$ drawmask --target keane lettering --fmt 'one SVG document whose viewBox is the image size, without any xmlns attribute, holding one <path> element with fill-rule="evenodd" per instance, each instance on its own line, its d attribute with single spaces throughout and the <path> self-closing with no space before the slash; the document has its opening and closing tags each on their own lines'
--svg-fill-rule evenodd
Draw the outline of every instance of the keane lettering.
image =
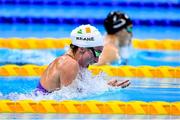
<svg viewBox="0 0 180 120">
<path fill-rule="evenodd" d="M 89 41 L 94 41 L 94 37 L 83 37 L 85 38 L 81 37 L 76 37 L 76 40 L 80 40 Z"/>
</svg>

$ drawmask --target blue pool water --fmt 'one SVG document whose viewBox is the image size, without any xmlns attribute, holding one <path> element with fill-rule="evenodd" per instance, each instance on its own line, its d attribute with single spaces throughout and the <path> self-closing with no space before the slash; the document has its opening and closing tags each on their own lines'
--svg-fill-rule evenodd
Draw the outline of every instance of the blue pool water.
<svg viewBox="0 0 180 120">
<path fill-rule="evenodd" d="M 80 18 L 85 19 L 104 19 L 108 12 L 112 10 L 119 10 L 125 12 L 134 20 L 136 19 L 141 20 L 148 20 L 152 22 L 151 20 L 160 20 L 160 26 L 153 25 L 149 25 L 143 26 L 139 23 L 139 25 L 135 25 L 133 31 L 133 38 L 145 39 L 149 38 L 160 39 L 178 39 L 180 38 L 175 31 L 179 31 L 180 29 L 179 27 L 175 25 L 175 24 L 179 25 L 180 15 L 180 9 L 177 7 L 156 7 L 152 9 L 151 7 L 144 7 L 139 9 L 139 7 L 125 6 L 82 6 L 84 7 L 73 5 L 75 6 L 70 6 L 70 10 L 68 6 L 61 5 L 53 6 L 44 5 L 43 7 L 40 5 L 20 5 L 0 4 L 0 17 L 9 17 L 15 19 L 14 17 L 25 17 L 28 21 L 28 17 L 39 18 L 43 17 L 44 18 L 67 18 L 75 20 Z M 41 37 L 39 38 L 48 37 L 53 37 L 57 38 L 64 37 L 69 37 L 69 32 L 83 22 L 78 24 L 60 24 L 56 25 L 52 24 L 20 24 L 16 23 L 10 24 L 0 24 L 0 37 L 23 37 L 21 38 L 30 37 Z M 103 26 L 95 22 L 93 25 L 97 27 L 103 33 L 105 33 Z M 169 20 L 174 20 L 176 21 L 173 26 L 169 25 Z M 160 3 L 167 3 L 164 1 L 152 1 L 153 4 Z M 179 1 L 169 1 L 169 3 L 179 3 Z M 128 1 L 128 3 L 139 2 L 137 1 Z M 151 1 L 140 1 L 144 3 Z M 117 2 L 118 0 L 113 1 L 111 2 Z M 108 1 L 101 1 L 102 3 Z M 69 14 L 63 14 L 67 12 Z M 91 14 L 95 12 L 97 14 Z M 80 0 L 78 1 L 85 2 Z M 92 2 L 92 0 L 88 2 Z M 167 23 L 164 25 L 162 24 Z"/>
<path fill-rule="evenodd" d="M 102 87 L 101 89 L 102 83 L 102 81 L 98 81 L 98 78 L 96 82 L 98 86 L 94 86 L 94 83 L 90 83 L 92 84 L 88 85 L 94 87 L 95 90 L 89 94 L 88 95 L 86 89 L 82 89 L 82 93 L 75 93 L 78 91 L 74 90 L 68 91 L 70 89 L 65 89 L 63 95 L 60 91 L 56 93 L 51 93 L 51 95 L 43 96 L 38 97 L 33 95 L 32 92 L 36 87 L 38 83 L 40 78 L 38 77 L 0 77 L 0 79 L 3 84 L 0 84 L 0 99 L 9 99 L 14 100 L 27 99 L 32 99 L 36 100 L 43 99 L 50 99 L 61 100 L 65 99 L 60 96 L 62 96 L 66 97 L 66 99 L 81 100 L 81 101 L 88 100 L 94 100 L 107 101 L 111 100 L 132 101 L 148 101 L 146 102 L 153 101 L 165 101 L 170 102 L 179 101 L 180 99 L 180 86 L 179 79 L 166 79 L 168 78 L 160 79 L 130 78 L 131 84 L 129 87 L 123 89 L 121 88 L 109 88 L 109 89 Z M 86 88 L 90 91 L 91 89 Z M 98 87 L 99 86 L 98 90 L 96 87 Z M 68 96 L 64 96 L 65 94 Z"/>
<path fill-rule="evenodd" d="M 1 55 L 0 61 L 0 65 L 11 64 L 23 65 L 28 64 L 42 65 L 46 65 L 53 61 L 56 57 L 62 56 L 65 52 L 65 50 L 61 49 L 54 49 L 38 50 L 20 50 L 16 49 L 12 50 L 13 49 L 7 49 L 4 48 L 0 49 L 0 57 Z"/>
<path fill-rule="evenodd" d="M 128 14 L 132 18 L 134 23 L 133 30 L 133 38 L 144 39 L 158 39 L 156 40 L 167 39 L 180 40 L 180 37 L 178 33 L 180 30 L 180 0 L 158 0 L 154 1 L 150 0 L 103 0 L 99 1 L 95 0 L 90 0 L 86 1 L 82 0 L 60 0 L 62 1 L 54 0 L 0 0 L 0 38 L 8 38 L 15 37 L 26 38 L 31 37 L 44 38 L 48 37 L 55 38 L 68 38 L 71 30 L 84 23 L 90 22 L 99 29 L 102 34 L 106 34 L 102 24 L 102 21 L 110 10 L 119 10 Z M 0 99 L 20 100 L 25 99 L 39 100 L 46 99 L 54 99 L 60 101 L 65 99 L 78 100 L 82 101 L 87 100 L 94 100 L 107 101 L 111 100 L 132 101 L 136 100 L 141 101 L 165 101 L 169 102 L 180 101 L 180 79 L 164 78 L 160 79 L 136 78 L 115 78 L 118 79 L 130 79 L 131 85 L 125 89 L 119 88 L 111 88 L 106 85 L 106 80 L 111 78 L 105 75 L 94 77 L 88 74 L 84 83 L 78 82 L 78 83 L 84 90 L 79 94 L 76 89 L 64 88 L 49 95 L 45 96 L 40 95 L 36 97 L 33 93 L 33 91 L 36 87 L 39 81 L 40 77 L 0 77 Z M 26 64 L 47 65 L 57 57 L 63 55 L 66 51 L 63 49 L 29 50 L 24 50 L 0 48 L 0 66 L 8 64 L 24 65 Z M 128 65 L 137 66 L 145 65 L 154 66 L 174 66 L 172 67 L 180 66 L 180 51 L 169 51 L 137 50 L 131 49 L 129 56 Z M 59 118 L 64 119 L 141 119 L 180 119 L 179 116 L 147 116 L 139 115 L 141 116 L 125 115 L 81 115 L 43 114 L 14 114 L 16 113 L 9 114 L 0 114 L 0 119 L 55 119 Z M 53 20 L 60 20 L 60 23 L 46 22 L 46 20 Z M 33 18 L 37 21 L 32 22 Z"/>
<path fill-rule="evenodd" d="M 78 24 L 68 25 L 70 24 L 63 24 L 57 25 L 49 24 L 51 25 L 35 24 L 12 24 L 0 24 L 0 37 L 6 38 L 13 37 L 22 37 L 20 38 L 35 37 L 42 38 L 49 37 L 60 38 L 69 37 L 71 30 L 78 26 Z M 179 40 L 180 38 L 175 31 L 180 31 L 180 27 L 176 27 L 168 26 L 165 27 L 161 26 L 134 26 L 133 31 L 133 36 L 134 38 L 145 39 L 149 38 L 158 39 L 172 39 Z M 102 34 L 105 34 L 105 31 L 102 25 L 96 25 L 95 23 L 94 27 L 95 26 L 99 29 Z"/>
<path fill-rule="evenodd" d="M 29 64 L 42 65 L 46 65 L 53 61 L 56 58 L 63 55 L 66 51 L 65 49 L 55 49 L 37 50 L 27 50 L 9 49 L 1 48 L 0 51 L 0 66 L 2 65 L 9 64 L 13 64 L 22 65 Z M 128 54 L 129 54 L 127 65 L 138 66 L 144 65 L 155 66 L 180 66 L 180 53 L 177 51 L 144 51 L 140 50 L 130 49 Z"/>
<path fill-rule="evenodd" d="M 133 119 L 144 120 L 149 120 L 153 119 L 160 120 L 179 120 L 180 117 L 178 116 L 159 115 L 124 115 L 112 114 L 114 115 L 106 114 L 34 114 L 30 113 L 26 114 L 14 113 L 16 114 L 10 113 L 2 113 L 4 114 L 0 114 L 0 118 L 5 119 L 19 119 L 28 120 L 26 119 L 37 120 L 41 119 L 50 120 L 57 120 L 57 118 L 64 120 L 93 120 L 91 119 L 96 120 L 115 120 L 128 119 L 135 120 Z"/>
</svg>

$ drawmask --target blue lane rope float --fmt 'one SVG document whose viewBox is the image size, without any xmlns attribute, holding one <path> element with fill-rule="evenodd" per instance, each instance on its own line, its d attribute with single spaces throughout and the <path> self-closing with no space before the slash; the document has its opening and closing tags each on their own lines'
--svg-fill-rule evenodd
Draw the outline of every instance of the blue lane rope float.
<svg viewBox="0 0 180 120">
<path fill-rule="evenodd" d="M 10 17 L 0 16 L 0 23 L 13 24 L 17 24 L 15 23 L 22 24 L 89 24 L 103 24 L 103 19 L 91 18 L 70 18 L 56 17 L 52 18 L 46 17 L 20 17 L 16 16 Z M 162 19 L 160 20 L 154 19 L 148 20 L 150 19 L 143 19 L 145 20 L 139 19 L 133 19 L 133 24 L 136 25 L 143 25 L 147 26 L 151 25 L 162 26 L 180 26 L 180 20 L 172 20 L 168 19 L 166 20 Z"/>
<path fill-rule="evenodd" d="M 6 4 L 11 5 L 53 5 L 53 6 L 55 5 L 60 6 L 58 5 L 69 6 L 109 6 L 117 6 L 138 7 L 147 7 L 151 8 L 154 7 L 171 8 L 171 7 L 176 8 L 180 8 L 180 2 L 152 2 L 136 1 L 111 1 L 113 0 L 107 1 L 82 1 L 84 0 L 80 1 L 71 0 L 73 1 L 65 0 L 60 0 L 62 1 L 54 0 L 0 0 L 0 6 L 1 4 L 4 5 Z"/>
</svg>

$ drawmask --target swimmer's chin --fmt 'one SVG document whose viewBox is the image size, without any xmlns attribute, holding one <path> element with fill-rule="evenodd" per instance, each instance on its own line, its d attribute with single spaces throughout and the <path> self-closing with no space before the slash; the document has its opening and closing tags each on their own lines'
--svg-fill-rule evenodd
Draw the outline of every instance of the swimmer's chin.
<svg viewBox="0 0 180 120">
<path fill-rule="evenodd" d="M 90 65 L 94 65 L 94 61 L 93 63 L 85 64 L 80 64 L 80 66 L 84 68 L 88 68 Z"/>
<path fill-rule="evenodd" d="M 84 68 L 88 68 L 89 67 L 89 63 L 88 65 L 86 65 L 82 64 L 84 65 L 80 64 L 80 67 Z"/>
</svg>

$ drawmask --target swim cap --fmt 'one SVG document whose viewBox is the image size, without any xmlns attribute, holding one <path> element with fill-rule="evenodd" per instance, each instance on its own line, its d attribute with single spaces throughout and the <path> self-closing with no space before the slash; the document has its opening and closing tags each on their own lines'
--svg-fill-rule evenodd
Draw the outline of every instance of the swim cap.
<svg viewBox="0 0 180 120">
<path fill-rule="evenodd" d="M 102 36 L 98 29 L 93 26 L 89 25 L 82 25 L 74 29 L 71 33 L 72 44 L 77 46 L 80 47 L 92 47 L 103 46 L 103 41 Z"/>
<path fill-rule="evenodd" d="M 114 12 L 110 12 L 107 17 L 104 21 L 104 26 L 108 34 L 114 34 L 124 28 L 128 26 L 128 25 L 132 25 L 132 21 L 131 20 L 128 16 L 127 14 L 119 12 L 120 11 L 112 11 Z"/>
</svg>

